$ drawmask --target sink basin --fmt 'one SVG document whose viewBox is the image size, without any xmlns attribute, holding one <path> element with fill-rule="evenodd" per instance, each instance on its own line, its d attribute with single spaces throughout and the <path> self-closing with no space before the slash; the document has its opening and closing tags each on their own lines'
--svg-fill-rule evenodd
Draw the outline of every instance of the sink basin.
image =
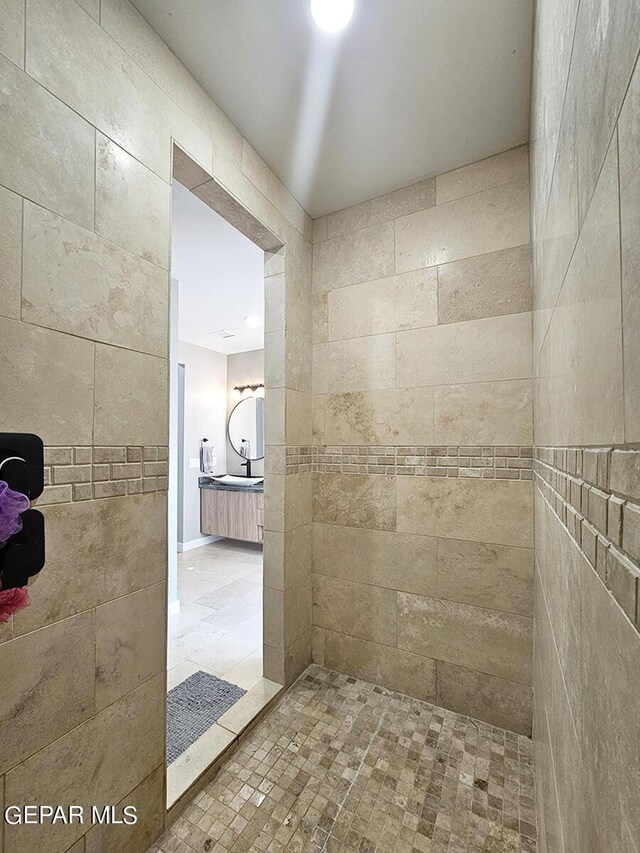
<svg viewBox="0 0 640 853">
<path fill-rule="evenodd" d="M 225 475 L 212 477 L 213 481 L 218 483 L 243 487 L 250 487 L 263 482 L 264 477 L 251 477 L 230 475 Z"/>
</svg>

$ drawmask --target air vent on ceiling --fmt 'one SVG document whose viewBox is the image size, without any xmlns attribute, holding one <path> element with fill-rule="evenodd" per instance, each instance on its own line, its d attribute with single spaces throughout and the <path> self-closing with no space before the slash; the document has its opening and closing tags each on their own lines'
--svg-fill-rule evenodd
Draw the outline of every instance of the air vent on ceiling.
<svg viewBox="0 0 640 853">
<path fill-rule="evenodd" d="M 218 337 L 223 339 L 235 337 L 237 334 L 229 330 L 223 329 L 215 330 L 209 332 L 210 335 L 214 335 Z"/>
</svg>

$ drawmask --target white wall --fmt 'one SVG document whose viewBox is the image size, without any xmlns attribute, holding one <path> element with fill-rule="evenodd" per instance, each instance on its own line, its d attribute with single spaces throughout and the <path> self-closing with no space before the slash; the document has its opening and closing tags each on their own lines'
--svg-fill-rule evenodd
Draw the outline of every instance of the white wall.
<svg viewBox="0 0 640 853">
<path fill-rule="evenodd" d="M 180 341 L 178 345 L 178 360 L 185 365 L 185 387 L 184 468 L 183 529 L 182 546 L 198 541 L 203 535 L 200 529 L 200 498 L 198 485 L 199 467 L 189 468 L 189 458 L 199 458 L 200 441 L 205 436 L 213 447 L 217 462 L 214 474 L 226 473 L 227 356 L 199 346 Z"/>
<path fill-rule="evenodd" d="M 241 398 L 238 392 L 232 389 L 237 385 L 243 385 L 264 383 L 264 349 L 260 349 L 229 355 L 227 363 L 227 381 L 228 387 L 227 410 L 227 420 L 232 410 Z M 240 465 L 244 460 L 235 452 L 225 434 L 225 442 L 227 453 L 227 472 L 231 474 L 244 475 L 247 470 Z M 260 476 L 264 475 L 264 460 L 252 462 L 252 474 Z"/>
</svg>

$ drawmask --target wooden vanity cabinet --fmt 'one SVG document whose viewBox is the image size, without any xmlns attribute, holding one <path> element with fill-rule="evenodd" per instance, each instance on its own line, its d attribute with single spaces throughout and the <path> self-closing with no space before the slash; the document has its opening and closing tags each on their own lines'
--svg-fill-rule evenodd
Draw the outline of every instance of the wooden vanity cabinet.
<svg viewBox="0 0 640 853">
<path fill-rule="evenodd" d="M 201 488 L 201 531 L 206 534 L 222 536 L 246 541 L 263 542 L 263 518 L 264 496 L 263 492 Z"/>
</svg>

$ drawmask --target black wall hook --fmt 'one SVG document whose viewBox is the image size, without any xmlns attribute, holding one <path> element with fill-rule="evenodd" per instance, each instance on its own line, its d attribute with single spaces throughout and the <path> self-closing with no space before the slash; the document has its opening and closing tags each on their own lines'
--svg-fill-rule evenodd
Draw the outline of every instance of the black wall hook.
<svg viewBox="0 0 640 853">
<path fill-rule="evenodd" d="M 28 509 L 21 514 L 22 528 L 19 532 L 11 536 L 0 548 L 0 582 L 3 589 L 25 586 L 30 578 L 41 570 L 45 562 L 45 542 L 44 517 L 38 510 Z M 42 494 L 44 487 L 44 452 L 43 443 L 38 435 L 23 433 L 0 433 L 0 480 L 4 480 L 12 490 L 22 493 L 32 501 Z"/>
</svg>

